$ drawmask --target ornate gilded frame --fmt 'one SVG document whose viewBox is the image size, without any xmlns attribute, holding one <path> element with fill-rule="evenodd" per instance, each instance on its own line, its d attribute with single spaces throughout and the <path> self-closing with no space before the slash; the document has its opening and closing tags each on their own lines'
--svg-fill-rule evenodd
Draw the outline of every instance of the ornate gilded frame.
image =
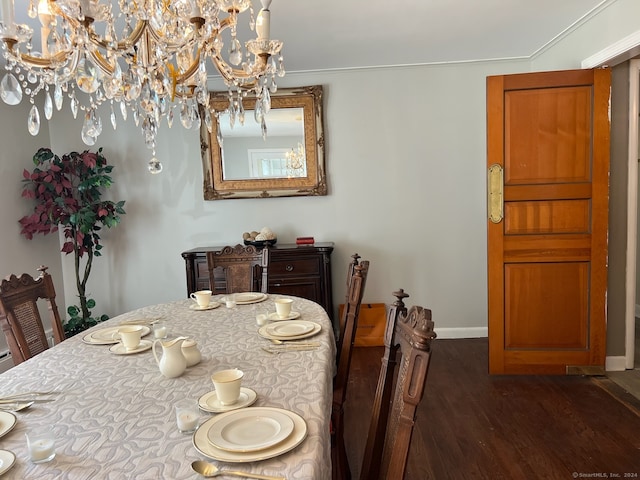
<svg viewBox="0 0 640 480">
<path fill-rule="evenodd" d="M 258 179 L 227 180 L 223 179 L 222 152 L 217 139 L 219 125 L 216 117 L 214 120 L 211 134 L 203 121 L 200 132 L 202 161 L 204 178 L 204 200 L 216 200 L 240 198 L 260 198 L 298 196 L 316 196 L 327 195 L 327 188 L 325 172 L 325 165 L 323 115 L 323 87 L 319 85 L 287 89 L 279 89 L 271 98 L 271 108 L 302 108 L 304 119 L 304 138 L 307 166 L 307 177 Z M 216 112 L 222 112 L 228 109 L 229 103 L 227 92 L 210 92 L 210 107 Z M 255 97 L 247 97 L 243 102 L 245 110 L 253 110 L 255 103 Z"/>
</svg>

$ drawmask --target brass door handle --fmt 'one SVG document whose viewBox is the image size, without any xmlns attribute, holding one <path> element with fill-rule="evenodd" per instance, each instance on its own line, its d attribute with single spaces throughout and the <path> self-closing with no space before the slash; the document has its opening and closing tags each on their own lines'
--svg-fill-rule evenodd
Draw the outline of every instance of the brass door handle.
<svg viewBox="0 0 640 480">
<path fill-rule="evenodd" d="M 487 177 L 487 191 L 488 197 L 487 201 L 488 209 L 488 217 L 491 222 L 495 223 L 499 223 L 502 221 L 504 214 L 503 181 L 503 169 L 501 165 L 497 164 L 494 164 L 489 167 Z"/>
</svg>

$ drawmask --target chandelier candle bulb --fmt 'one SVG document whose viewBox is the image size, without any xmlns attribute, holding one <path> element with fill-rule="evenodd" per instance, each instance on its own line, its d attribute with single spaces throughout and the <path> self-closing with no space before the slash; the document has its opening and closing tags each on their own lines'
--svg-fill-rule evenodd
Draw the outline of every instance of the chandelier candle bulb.
<svg viewBox="0 0 640 480">
<path fill-rule="evenodd" d="M 5 28 L 9 28 L 11 26 L 15 23 L 14 12 L 14 7 L 13 0 L 1 0 L 0 9 L 0 21 L 4 24 Z"/>
<path fill-rule="evenodd" d="M 258 15 L 256 19 L 256 31 L 259 40 L 269 40 L 270 36 L 270 14 L 269 7 L 271 3 L 271 0 L 262 0 L 261 2 L 263 6 Z"/>
</svg>

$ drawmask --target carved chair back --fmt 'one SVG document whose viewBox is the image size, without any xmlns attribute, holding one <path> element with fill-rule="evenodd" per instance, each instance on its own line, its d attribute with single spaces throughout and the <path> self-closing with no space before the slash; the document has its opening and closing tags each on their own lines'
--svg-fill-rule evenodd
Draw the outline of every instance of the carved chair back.
<svg viewBox="0 0 640 480">
<path fill-rule="evenodd" d="M 55 299 L 56 294 L 51 276 L 46 271 L 48 267 L 42 266 L 37 269 L 41 272 L 37 279 L 25 273 L 18 277 L 12 274 L 0 282 L 0 324 L 5 335 L 14 364 L 16 365 L 49 348 L 41 316 L 37 304 L 38 299 L 44 299 L 48 305 L 55 344 L 65 340 L 64 332 Z"/>
<path fill-rule="evenodd" d="M 408 311 L 403 302 L 408 295 L 401 289 L 393 294 L 397 299 L 388 312 L 385 334 L 385 349 L 370 424 L 360 478 L 362 480 L 396 480 L 404 478 L 407 460 L 418 404 L 422 400 L 431 356 L 431 343 L 436 337 L 431 311 L 419 306 L 413 306 Z"/>
<path fill-rule="evenodd" d="M 331 421 L 331 443 L 332 465 L 334 473 L 334 478 L 349 478 L 340 476 L 339 472 L 348 472 L 349 468 L 344 443 L 344 405 L 346 398 L 353 347 L 355 339 L 359 314 L 369 268 L 369 261 L 358 262 L 360 257 L 357 253 L 352 256 L 352 261 L 349 265 L 349 273 L 347 283 L 348 288 L 344 308 L 340 319 L 341 331 L 339 343 L 337 373 L 334 379 Z"/>
<path fill-rule="evenodd" d="M 225 246 L 222 250 L 207 252 L 207 260 L 211 290 L 215 293 L 234 293 L 250 291 L 267 293 L 267 276 L 269 260 L 269 248 L 265 247 L 261 251 L 252 245 L 244 246 L 239 244 L 233 247 Z M 224 283 L 216 282 L 215 269 L 221 269 L 223 273 L 222 277 Z"/>
</svg>

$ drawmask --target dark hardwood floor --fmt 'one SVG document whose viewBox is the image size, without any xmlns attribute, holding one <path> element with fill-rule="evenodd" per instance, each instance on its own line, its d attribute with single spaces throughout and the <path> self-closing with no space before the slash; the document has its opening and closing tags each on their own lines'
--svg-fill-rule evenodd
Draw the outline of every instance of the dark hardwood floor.
<svg viewBox="0 0 640 480">
<path fill-rule="evenodd" d="M 614 473 L 621 478 L 640 478 L 640 402 L 606 378 L 550 376 L 489 376 L 487 372 L 488 339 L 438 340 L 433 343 L 433 352 L 424 400 L 420 406 L 412 443 L 406 480 L 543 479 L 612 478 Z M 354 480 L 358 479 L 368 425 L 372 400 L 374 396 L 383 347 L 360 347 L 355 349 L 351 370 L 346 411 L 346 444 Z"/>
</svg>

